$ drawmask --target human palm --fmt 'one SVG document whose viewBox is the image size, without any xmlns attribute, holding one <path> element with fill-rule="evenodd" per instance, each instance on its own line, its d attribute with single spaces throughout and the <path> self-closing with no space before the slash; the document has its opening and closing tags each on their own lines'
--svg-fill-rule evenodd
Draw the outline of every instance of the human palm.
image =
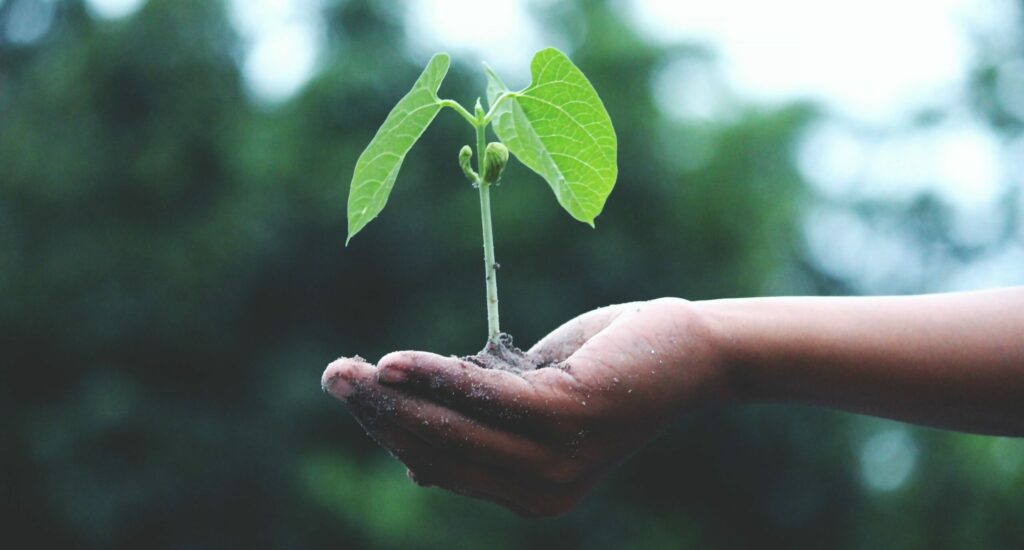
<svg viewBox="0 0 1024 550">
<path fill-rule="evenodd" d="M 418 351 L 394 352 L 383 357 L 376 367 L 359 359 L 339 359 L 328 366 L 321 381 L 324 389 L 345 402 L 369 434 L 408 466 L 410 478 L 422 485 L 439 486 L 465 495 L 494 501 L 522 514 L 533 516 L 557 515 L 569 509 L 608 472 L 661 431 L 678 413 L 730 396 L 725 367 L 715 355 L 708 328 L 692 304 L 677 298 L 608 306 L 580 315 L 549 334 L 526 353 L 538 363 L 552 365 L 520 374 L 481 367 L 464 360 Z"/>
</svg>

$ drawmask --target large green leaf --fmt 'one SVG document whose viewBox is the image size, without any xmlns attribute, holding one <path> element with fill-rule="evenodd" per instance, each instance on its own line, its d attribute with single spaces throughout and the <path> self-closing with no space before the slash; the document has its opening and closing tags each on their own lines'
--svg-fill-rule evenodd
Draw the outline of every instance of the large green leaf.
<svg viewBox="0 0 1024 550">
<path fill-rule="evenodd" d="M 346 243 L 384 208 L 405 156 L 436 116 L 442 107 L 437 92 L 449 68 L 450 60 L 449 55 L 441 53 L 432 57 L 412 88 L 394 107 L 370 143 L 357 160 L 351 184 L 348 202 L 348 237 Z"/>
<path fill-rule="evenodd" d="M 538 51 L 531 62 L 532 84 L 501 103 L 495 111 L 493 126 L 498 137 L 521 162 L 540 175 L 549 183 L 559 202 L 574 218 L 593 226 L 594 218 L 601 212 L 617 178 L 617 140 L 608 113 L 590 82 L 565 54 L 553 48 Z M 492 108 L 500 96 L 509 90 L 489 68 L 488 100 Z"/>
</svg>

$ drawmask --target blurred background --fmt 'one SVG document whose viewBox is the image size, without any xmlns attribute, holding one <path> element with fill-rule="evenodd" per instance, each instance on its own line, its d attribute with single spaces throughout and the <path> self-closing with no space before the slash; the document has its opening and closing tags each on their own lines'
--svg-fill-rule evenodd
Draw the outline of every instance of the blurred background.
<svg viewBox="0 0 1024 550">
<path fill-rule="evenodd" d="M 479 61 L 488 60 L 514 88 L 527 85 L 529 58 L 544 45 L 560 47 L 588 74 L 610 112 L 620 140 L 620 179 L 594 231 L 561 212 L 544 181 L 513 163 L 493 197 L 503 325 L 524 346 L 577 313 L 605 304 L 670 295 L 693 299 L 790 294 L 850 295 L 945 291 L 1024 283 L 1024 2 L 1017 0 L 682 2 L 667 0 L 549 1 L 193 0 L 0 0 L 0 474 L 4 546 L 86 548 L 517 548 L 558 543 L 562 548 L 1020 548 L 1024 543 L 1024 441 L 938 432 L 893 422 L 798 407 L 766 406 L 710 411 L 690 416 L 620 469 L 574 512 L 563 518 L 530 522 L 490 505 L 411 485 L 402 466 L 373 444 L 338 403 L 319 392 L 319 375 L 332 358 L 358 353 L 373 360 L 390 350 L 412 348 L 465 355 L 482 347 L 486 330 L 477 196 L 462 178 L 455 158 L 472 131 L 453 113 L 445 110 L 407 158 L 389 206 L 345 249 L 345 203 L 355 159 L 433 51 L 450 50 L 455 62 L 441 94 L 471 105 L 485 85 Z"/>
</svg>

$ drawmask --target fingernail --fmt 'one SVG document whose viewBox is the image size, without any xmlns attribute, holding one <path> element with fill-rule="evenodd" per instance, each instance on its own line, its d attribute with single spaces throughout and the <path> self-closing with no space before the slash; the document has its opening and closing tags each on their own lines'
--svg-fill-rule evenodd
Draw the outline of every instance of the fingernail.
<svg viewBox="0 0 1024 550">
<path fill-rule="evenodd" d="M 407 379 L 407 373 L 402 369 L 391 367 L 385 367 L 379 369 L 377 374 L 379 383 L 404 383 Z"/>
<path fill-rule="evenodd" d="M 351 395 L 354 388 L 350 381 L 342 376 L 343 369 L 336 366 L 336 362 L 329 365 L 322 378 L 321 385 L 322 390 L 340 399 L 344 399 Z"/>
<path fill-rule="evenodd" d="M 340 399 L 345 399 L 352 394 L 354 388 L 350 382 L 339 375 L 336 375 L 326 383 L 323 390 Z"/>
</svg>

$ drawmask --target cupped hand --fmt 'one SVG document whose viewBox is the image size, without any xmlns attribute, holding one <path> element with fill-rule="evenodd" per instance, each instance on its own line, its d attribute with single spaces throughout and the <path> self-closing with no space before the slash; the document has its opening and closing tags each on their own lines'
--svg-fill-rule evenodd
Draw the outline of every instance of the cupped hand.
<svg viewBox="0 0 1024 550">
<path fill-rule="evenodd" d="M 729 372 L 716 350 L 712 329 L 691 302 L 668 298 L 610 306 L 589 312 L 562 325 L 527 351 L 530 358 L 550 366 L 518 374 L 480 367 L 468 361 L 424 352 L 406 351 L 385 355 L 376 367 L 359 359 L 340 359 L 329 365 L 322 378 L 323 388 L 345 403 L 371 436 L 407 465 L 410 478 L 421 485 L 442 487 L 464 495 L 494 501 L 526 516 L 554 516 L 571 509 L 603 476 L 664 429 L 676 415 L 702 405 L 731 399 L 732 389 Z"/>
</svg>

